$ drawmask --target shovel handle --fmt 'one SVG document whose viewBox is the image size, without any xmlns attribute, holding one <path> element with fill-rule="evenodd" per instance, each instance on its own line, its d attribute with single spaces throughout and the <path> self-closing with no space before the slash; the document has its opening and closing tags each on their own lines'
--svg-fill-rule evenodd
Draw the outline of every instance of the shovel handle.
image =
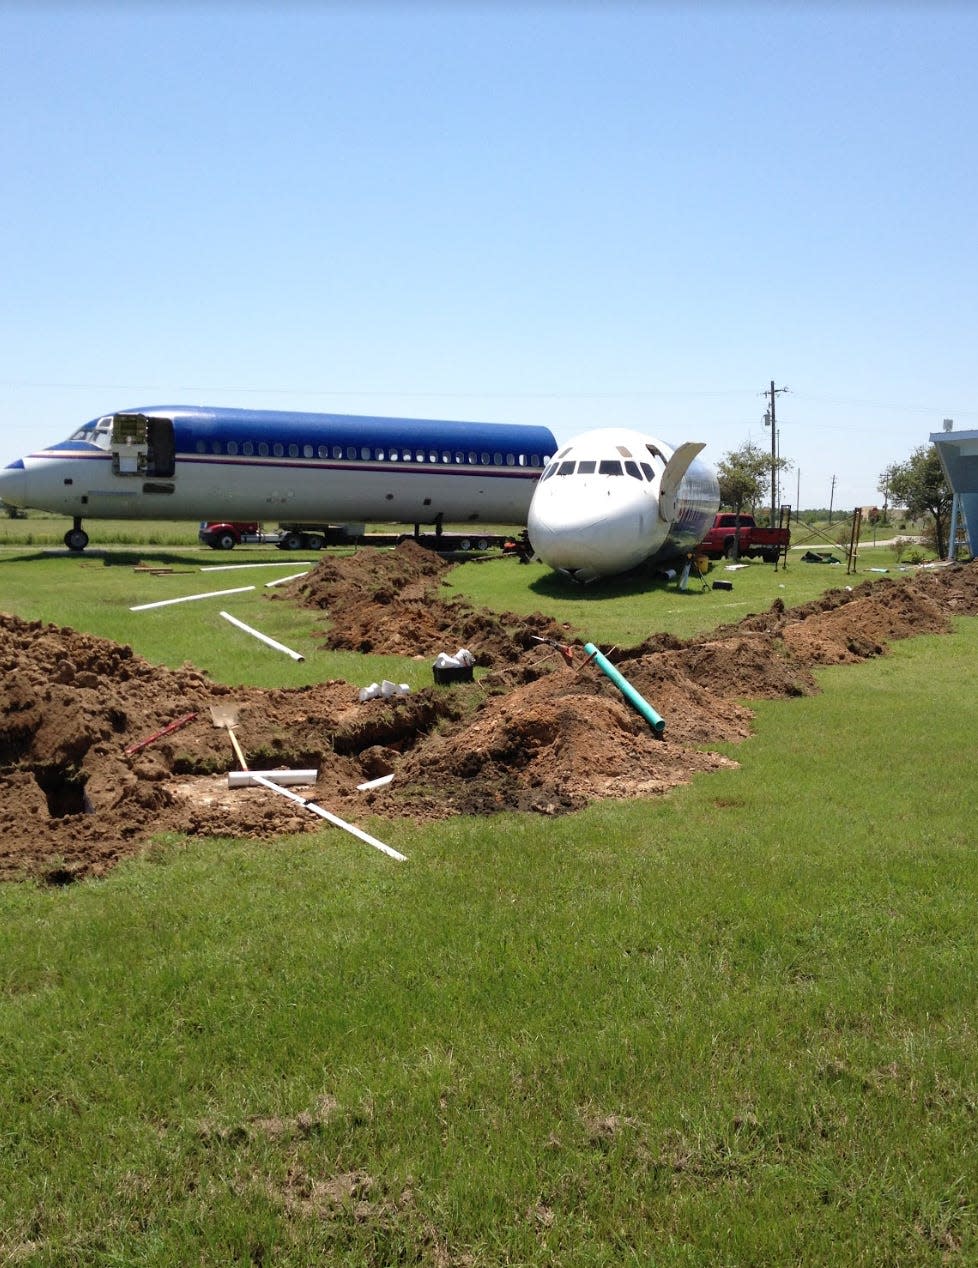
<svg viewBox="0 0 978 1268">
<path fill-rule="evenodd" d="M 248 771 L 248 766 L 240 745 L 232 728 L 228 726 L 227 730 L 236 755 L 243 771 Z"/>
</svg>

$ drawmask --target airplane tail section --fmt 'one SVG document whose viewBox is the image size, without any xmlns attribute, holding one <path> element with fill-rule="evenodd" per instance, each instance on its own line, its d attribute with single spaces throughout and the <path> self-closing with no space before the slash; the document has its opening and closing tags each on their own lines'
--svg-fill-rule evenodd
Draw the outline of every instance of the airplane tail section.
<svg viewBox="0 0 978 1268">
<path fill-rule="evenodd" d="M 659 517 L 667 523 L 672 523 L 676 517 L 676 501 L 679 487 L 692 461 L 705 447 L 704 443 L 696 442 L 686 442 L 675 449 L 661 478 L 659 493 Z"/>
</svg>

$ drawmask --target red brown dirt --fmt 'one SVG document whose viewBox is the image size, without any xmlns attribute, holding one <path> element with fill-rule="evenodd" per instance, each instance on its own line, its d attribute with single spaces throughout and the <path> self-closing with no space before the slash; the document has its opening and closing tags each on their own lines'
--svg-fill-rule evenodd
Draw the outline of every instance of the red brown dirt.
<svg viewBox="0 0 978 1268">
<path fill-rule="evenodd" d="M 777 600 L 770 610 L 687 643 L 664 635 L 613 656 L 628 678 L 668 721 L 660 741 L 602 674 L 586 666 L 579 646 L 574 667 L 531 635 L 569 642 L 569 632 L 541 614 L 527 619 L 478 612 L 462 601 L 444 602 L 437 593 L 445 564 L 411 542 L 395 550 L 322 561 L 291 598 L 330 610 L 332 644 L 377 652 L 426 655 L 467 645 L 489 672 L 476 683 L 359 703 L 357 686 L 336 680 L 296 690 L 236 689 L 214 683 L 189 664 L 175 671 L 151 665 L 128 648 L 76 631 L 0 614 L 0 879 L 36 878 L 54 884 L 102 874 L 121 860 L 139 854 L 157 833 L 265 838 L 322 829 L 322 819 L 266 789 L 227 790 L 226 772 L 235 765 L 227 733 L 212 723 L 210 706 L 237 707 L 237 735 L 253 768 L 316 767 L 317 786 L 300 791 L 349 821 L 367 826 L 373 817 L 422 819 L 513 810 L 555 814 L 577 809 L 597 798 L 653 796 L 730 760 L 703 747 L 748 736 L 752 715 L 744 700 L 808 695 L 818 690 L 811 668 L 881 655 L 890 640 L 949 629 L 952 614 L 978 614 L 978 569 L 968 564 L 864 583 L 790 610 Z M 195 719 L 129 757 L 123 750 L 189 712 Z M 393 771 L 395 778 L 387 787 L 358 793 L 356 784 Z"/>
</svg>

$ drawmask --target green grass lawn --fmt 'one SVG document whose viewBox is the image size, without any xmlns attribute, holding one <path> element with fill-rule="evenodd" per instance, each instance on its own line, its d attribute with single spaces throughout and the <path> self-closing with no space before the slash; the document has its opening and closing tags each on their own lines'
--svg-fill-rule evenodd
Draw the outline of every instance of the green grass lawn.
<svg viewBox="0 0 978 1268">
<path fill-rule="evenodd" d="M 975 1037 L 978 879 L 971 814 L 972 715 L 960 705 L 978 690 L 978 619 L 966 618 L 947 636 L 899 642 L 884 659 L 820 672 L 821 696 L 758 705 L 755 737 L 728 750 L 741 768 L 701 777 L 663 800 L 598 804 L 565 819 L 507 816 L 398 827 L 409 863 L 396 865 L 337 832 L 267 842 L 167 839 L 101 880 L 63 889 L 0 888 L 0 1262 L 42 1264 L 638 1265 L 927 1264 L 976 1263 L 978 1056 Z M 180 622 L 149 624 L 127 602 L 199 586 L 199 574 L 152 577 L 99 561 L 6 558 L 0 565 L 0 606 L 90 629 L 119 628 L 136 649 L 179 664 L 206 602 L 180 606 Z M 523 603 L 583 620 L 582 630 L 627 645 L 645 621 L 733 619 L 711 594 L 549 592 L 539 571 L 502 560 L 454 573 L 453 589 L 513 610 Z M 759 565 L 732 575 L 749 611 L 848 578 L 793 563 L 785 574 Z M 299 637 L 305 616 L 291 612 L 275 636 Z M 286 682 L 294 669 L 274 658 L 266 674 Z M 285 605 L 255 601 L 254 624 Z M 228 672 L 249 673 L 250 648 Z"/>
</svg>

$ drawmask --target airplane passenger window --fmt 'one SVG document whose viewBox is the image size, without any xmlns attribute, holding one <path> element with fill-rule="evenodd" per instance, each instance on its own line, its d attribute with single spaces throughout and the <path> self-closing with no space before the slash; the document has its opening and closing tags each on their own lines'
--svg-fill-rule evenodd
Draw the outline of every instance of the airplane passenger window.
<svg viewBox="0 0 978 1268">
<path fill-rule="evenodd" d="M 222 445 L 221 441 L 217 440 L 213 440 L 211 443 L 211 450 L 213 454 L 220 454 L 222 451 Z"/>
<path fill-rule="evenodd" d="M 355 460 L 357 455 L 356 448 L 352 446 L 348 446 L 346 450 L 346 456 L 348 460 Z"/>
<path fill-rule="evenodd" d="M 477 455 L 473 452 L 469 451 L 467 458 L 470 465 L 477 465 Z"/>
<path fill-rule="evenodd" d="M 197 452 L 202 454 L 206 452 L 206 443 L 202 440 L 197 440 L 195 447 Z"/>
<path fill-rule="evenodd" d="M 260 442 L 258 448 L 259 456 L 267 457 L 269 453 L 269 445 L 265 442 Z"/>
<path fill-rule="evenodd" d="M 328 447 L 325 445 L 319 445 L 317 451 L 319 459 L 324 459 L 328 457 Z"/>
<path fill-rule="evenodd" d="M 576 462 L 572 460 L 561 462 L 556 472 L 561 476 L 573 475 L 576 467 Z"/>
<path fill-rule="evenodd" d="M 452 454 L 448 453 L 443 449 L 442 451 L 441 458 L 442 462 L 451 462 L 452 458 Z"/>
<path fill-rule="evenodd" d="M 531 467 L 537 468 L 541 465 L 540 456 L 536 454 L 532 454 L 530 457 L 530 463 Z"/>
<path fill-rule="evenodd" d="M 511 453 L 506 453 L 506 466 L 515 466 L 515 456 Z"/>
<path fill-rule="evenodd" d="M 307 444 L 303 446 L 303 456 L 306 458 L 312 458 L 314 453 L 313 446 Z"/>
<path fill-rule="evenodd" d="M 370 460 L 371 456 L 371 451 L 369 447 L 363 446 L 360 451 L 360 453 L 362 460 L 366 461 Z"/>
<path fill-rule="evenodd" d="M 596 462 L 593 460 L 586 460 L 580 462 L 578 466 L 578 474 L 594 474 L 596 467 Z"/>
<path fill-rule="evenodd" d="M 254 454 L 254 447 L 253 442 L 244 442 L 242 449 L 243 455 L 250 456 Z"/>
<path fill-rule="evenodd" d="M 599 465 L 599 473 L 604 475 L 619 476 L 623 475 L 621 462 L 610 460 L 602 460 Z"/>
<path fill-rule="evenodd" d="M 425 453 L 421 450 L 417 450 L 415 456 L 417 462 L 425 462 Z"/>
<path fill-rule="evenodd" d="M 654 470 L 650 464 L 642 462 L 641 467 L 647 480 L 652 481 L 654 480 Z"/>
<path fill-rule="evenodd" d="M 428 455 L 428 460 L 433 463 L 438 463 L 438 455 L 437 451 L 431 450 Z"/>
<path fill-rule="evenodd" d="M 454 455 L 454 460 L 456 464 L 463 464 L 465 460 L 464 454 L 462 452 L 456 451 Z"/>
<path fill-rule="evenodd" d="M 277 457 L 282 457 L 284 454 L 284 449 L 282 443 L 275 443 L 273 446 L 273 455 Z"/>
<path fill-rule="evenodd" d="M 232 456 L 238 454 L 238 446 L 237 442 L 233 441 L 229 441 L 227 445 L 227 453 Z"/>
<path fill-rule="evenodd" d="M 290 444 L 288 449 L 289 457 L 297 457 L 299 452 L 298 445 L 296 444 Z"/>
<path fill-rule="evenodd" d="M 493 464 L 499 466 L 503 465 L 503 455 L 499 452 L 494 452 L 493 457 Z"/>
<path fill-rule="evenodd" d="M 624 465 L 626 474 L 638 480 L 641 480 L 641 473 L 638 464 L 633 461 L 626 461 Z"/>
<path fill-rule="evenodd" d="M 526 456 L 522 453 L 517 456 L 517 464 L 520 466 L 526 466 Z"/>
<path fill-rule="evenodd" d="M 490 459 L 490 455 L 486 452 L 482 452 L 480 455 L 480 460 L 482 465 L 489 465 Z"/>
<path fill-rule="evenodd" d="M 332 457 L 337 460 L 342 459 L 342 447 L 338 445 L 334 445 L 332 448 Z"/>
</svg>

